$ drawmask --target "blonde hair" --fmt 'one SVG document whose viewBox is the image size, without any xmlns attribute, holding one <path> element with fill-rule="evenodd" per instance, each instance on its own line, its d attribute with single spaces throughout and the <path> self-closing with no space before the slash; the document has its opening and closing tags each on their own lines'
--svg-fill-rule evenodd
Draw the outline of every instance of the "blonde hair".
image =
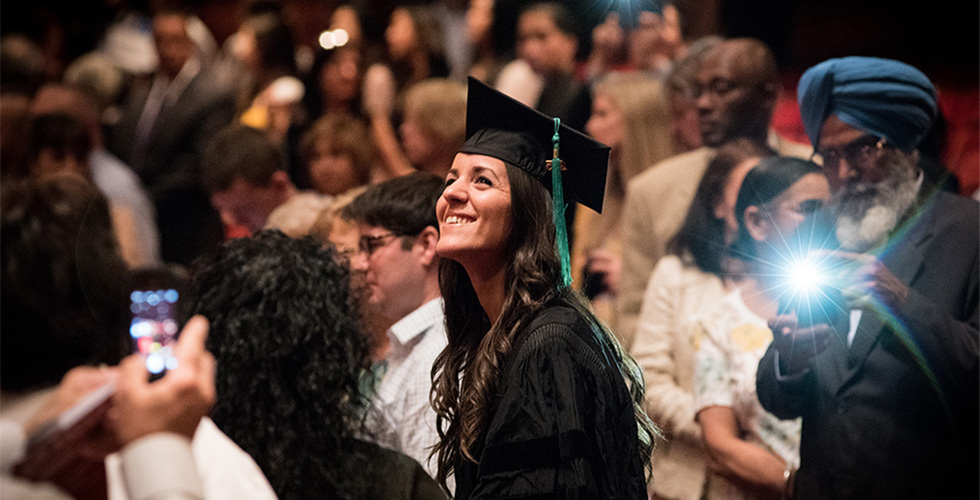
<svg viewBox="0 0 980 500">
<path fill-rule="evenodd" d="M 331 204 L 331 197 L 313 193 L 301 193 L 293 196 L 290 200 L 276 208 L 269 216 L 264 229 L 277 229 L 291 237 L 297 238 L 307 235 L 321 212 Z"/>
<path fill-rule="evenodd" d="M 353 188 L 347 191 L 334 197 L 330 205 L 321 211 L 307 233 L 322 244 L 328 243 L 331 231 L 333 230 L 334 222 L 346 206 L 367 189 L 368 185 L 361 185 Z"/>
<path fill-rule="evenodd" d="M 576 282 L 582 283 L 578 276 L 588 251 L 608 245 L 617 252 L 618 227 L 622 214 L 627 184 L 640 173 L 678 152 L 672 131 L 669 102 L 663 85 L 659 79 L 639 72 L 612 72 L 594 84 L 593 96 L 605 96 L 622 116 L 624 132 L 622 139 L 615 147 L 615 161 L 610 161 L 602 216 L 587 210 L 580 210 L 581 217 L 576 216 L 576 237 L 573 250 L 573 271 L 576 275 Z"/>
<path fill-rule="evenodd" d="M 446 78 L 431 78 L 412 85 L 406 92 L 404 99 L 404 113 L 406 117 L 411 117 L 427 132 L 449 147 L 453 145 L 452 150 L 460 149 L 465 141 L 466 85 Z"/>
</svg>

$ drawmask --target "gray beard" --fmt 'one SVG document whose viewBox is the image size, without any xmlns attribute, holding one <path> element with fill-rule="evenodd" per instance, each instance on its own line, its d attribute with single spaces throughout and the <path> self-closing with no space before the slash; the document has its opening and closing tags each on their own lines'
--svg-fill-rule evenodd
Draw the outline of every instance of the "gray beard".
<svg viewBox="0 0 980 500">
<path fill-rule="evenodd" d="M 917 177 L 917 170 L 906 155 L 899 153 L 887 155 L 881 159 L 886 172 L 884 180 L 877 183 L 859 182 L 847 185 L 834 195 L 832 201 L 837 218 L 836 235 L 843 249 L 858 252 L 866 252 L 884 243 L 889 235 L 916 200 L 918 188 Z"/>
</svg>

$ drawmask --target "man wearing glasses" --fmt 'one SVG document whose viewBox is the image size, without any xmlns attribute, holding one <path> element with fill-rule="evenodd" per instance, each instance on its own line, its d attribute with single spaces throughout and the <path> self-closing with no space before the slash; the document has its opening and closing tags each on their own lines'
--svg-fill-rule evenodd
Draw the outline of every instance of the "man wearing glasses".
<svg viewBox="0 0 980 500">
<path fill-rule="evenodd" d="M 358 249 L 351 259 L 351 272 L 360 273 L 362 313 L 371 329 L 379 333 L 374 350 L 373 369 L 379 380 L 374 388 L 371 413 L 368 417 L 368 426 L 378 444 L 400 451 L 414 458 L 434 477 L 436 464 L 429 461 L 430 448 L 438 442 L 434 412 L 429 403 L 432 364 L 446 344 L 443 304 L 438 283 L 439 259 L 435 252 L 438 235 L 435 206 L 445 183 L 439 176 L 418 172 L 373 185 L 343 209 L 342 218 L 357 223 L 359 230 Z"/>
<path fill-rule="evenodd" d="M 980 470 L 978 440 L 978 367 L 980 360 L 978 325 L 980 237 L 978 230 L 980 211 L 976 202 L 943 191 L 923 180 L 916 149 L 937 113 L 937 90 L 919 70 L 898 61 L 861 57 L 828 60 L 804 72 L 798 89 L 803 123 L 832 189 L 831 211 L 842 249 L 825 254 L 827 263 L 837 267 L 845 303 L 838 306 L 830 325 L 797 324 L 796 317 L 778 317 L 772 322 L 774 341 L 758 368 L 757 391 L 764 408 L 782 418 L 803 417 L 801 466 L 795 477 L 795 498 L 977 498 Z"/>
</svg>

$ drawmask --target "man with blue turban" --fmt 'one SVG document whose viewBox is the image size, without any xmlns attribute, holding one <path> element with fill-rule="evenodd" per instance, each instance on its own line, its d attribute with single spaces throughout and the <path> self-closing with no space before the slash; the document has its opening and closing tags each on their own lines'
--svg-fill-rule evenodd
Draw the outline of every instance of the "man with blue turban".
<svg viewBox="0 0 980 500">
<path fill-rule="evenodd" d="M 798 324 L 795 315 L 779 316 L 772 321 L 774 339 L 758 368 L 757 391 L 764 408 L 783 419 L 803 417 L 800 471 L 787 470 L 787 491 L 799 499 L 934 498 L 978 498 L 980 482 L 980 383 L 980 334 L 977 327 L 980 302 L 980 209 L 976 202 L 929 185 L 918 166 L 918 146 L 937 114 L 937 92 L 928 78 L 917 69 L 898 61 L 865 57 L 830 59 L 807 70 L 800 80 L 798 95 L 804 127 L 815 149 L 814 160 L 820 163 L 831 185 L 832 199 L 829 210 L 841 248 L 820 256 L 836 268 L 844 303 L 831 305 L 834 318 L 827 324 Z"/>
</svg>

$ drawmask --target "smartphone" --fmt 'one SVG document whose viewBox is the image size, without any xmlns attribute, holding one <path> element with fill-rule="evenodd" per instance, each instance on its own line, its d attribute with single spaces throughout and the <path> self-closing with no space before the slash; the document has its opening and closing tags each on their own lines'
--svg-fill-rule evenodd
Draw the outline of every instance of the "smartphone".
<svg viewBox="0 0 980 500">
<path fill-rule="evenodd" d="M 844 301 L 840 291 L 841 282 L 840 269 L 830 260 L 825 257 L 815 257 L 814 250 L 831 251 L 839 249 L 840 245 L 836 237 L 836 219 L 828 212 L 815 204 L 803 210 L 807 215 L 787 242 L 789 246 L 786 261 L 785 287 L 780 293 L 779 309 L 781 314 L 795 313 L 801 326 L 809 327 L 815 324 L 829 324 L 844 311 L 843 305 Z"/>
<path fill-rule="evenodd" d="M 152 377 L 162 377 L 167 371 L 176 368 L 177 362 L 175 355 L 176 342 L 180 327 L 178 319 L 178 303 L 181 296 L 176 288 L 161 288 L 157 289 L 135 289 L 130 294 L 132 318 L 130 332 L 137 352 L 144 356 L 147 369 Z"/>
</svg>

